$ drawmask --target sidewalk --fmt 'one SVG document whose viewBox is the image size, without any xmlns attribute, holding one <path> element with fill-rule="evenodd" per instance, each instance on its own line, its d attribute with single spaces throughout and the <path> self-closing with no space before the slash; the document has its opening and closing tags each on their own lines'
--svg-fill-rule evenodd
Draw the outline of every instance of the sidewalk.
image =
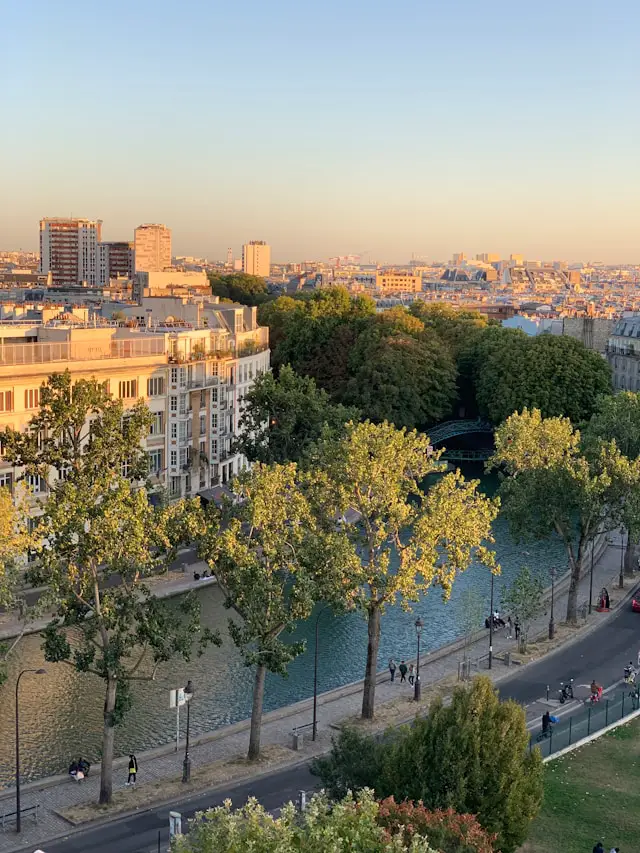
<svg viewBox="0 0 640 853">
<path fill-rule="evenodd" d="M 37 827 L 27 818 L 23 819 L 22 839 L 19 845 L 14 828 L 0 829 L 0 853 L 24 849 L 30 851 L 47 840 L 67 834 L 74 829 L 56 811 L 83 802 L 97 801 L 99 786 L 99 771 L 93 767 L 90 776 L 83 784 L 74 784 L 65 776 L 24 785 L 22 789 L 22 807 L 40 803 L 42 817 Z M 291 765 L 329 748 L 332 731 L 339 723 L 360 713 L 362 682 L 358 682 L 318 696 L 318 739 L 312 750 L 306 743 L 303 752 L 291 752 Z M 248 743 L 248 720 L 196 739 L 189 750 L 193 768 L 218 760 L 245 754 Z M 290 746 L 294 727 L 309 725 L 312 717 L 312 699 L 263 715 L 262 746 L 273 744 Z M 626 578 L 626 590 L 619 591 L 616 584 L 620 562 L 620 552 L 615 539 L 609 547 L 604 542 L 596 549 L 593 579 L 594 599 L 604 585 L 610 590 L 612 612 L 623 603 L 636 582 Z M 183 753 L 176 754 L 171 744 L 139 755 L 139 788 L 146 782 L 172 778 L 180 775 Z M 423 690 L 446 677 L 457 675 L 459 662 L 462 658 L 464 641 L 459 641 L 421 660 L 421 678 Z M 379 707 L 413 688 L 389 681 L 388 673 L 380 673 L 376 694 L 376 703 Z M 566 577 L 556 582 L 554 606 L 557 624 L 565 617 L 568 584 Z M 488 631 L 483 631 L 467 650 L 468 657 L 482 660 L 488 652 Z M 494 634 L 494 657 L 507 651 L 515 651 L 515 641 L 507 639 L 503 630 Z M 114 761 L 114 790 L 124 789 L 127 776 L 125 758 Z M 545 613 L 530 627 L 530 640 L 547 633 L 549 616 Z M 608 614 L 587 615 L 587 624 L 576 636 L 580 639 L 603 622 Z M 495 657 L 494 668 L 488 673 L 496 682 L 514 671 Z M 0 799 L 0 812 L 13 810 L 13 791 L 5 791 Z M 580 583 L 578 604 L 589 600 L 589 572 Z M 531 720 L 538 716 L 538 709 L 531 708 Z M 194 585 L 189 581 L 182 575 L 182 583 Z"/>
</svg>

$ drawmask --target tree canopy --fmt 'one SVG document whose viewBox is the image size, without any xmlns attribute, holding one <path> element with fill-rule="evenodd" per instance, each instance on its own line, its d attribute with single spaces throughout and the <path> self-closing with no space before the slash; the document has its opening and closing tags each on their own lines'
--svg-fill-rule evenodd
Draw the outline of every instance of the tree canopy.
<svg viewBox="0 0 640 853">
<path fill-rule="evenodd" d="M 33 538 L 28 529 L 28 514 L 23 502 L 15 498 L 7 488 L 0 488 L 0 609 L 11 611 L 22 601 L 18 593 L 18 563 L 33 543 Z M 17 638 L 11 643 L 0 642 L 0 685 L 6 680 L 5 661 L 15 646 Z"/>
<path fill-rule="evenodd" d="M 417 718 L 412 725 L 390 734 L 383 740 L 351 730 L 343 730 L 335 741 L 330 755 L 314 761 L 312 768 L 330 795 L 340 799 L 345 790 L 357 790 L 363 786 L 373 789 L 378 797 L 394 797 L 396 801 L 422 802 L 427 809 L 448 808 L 475 815 L 484 830 L 497 835 L 496 848 L 504 853 L 512 853 L 525 841 L 531 823 L 541 804 L 543 791 L 542 762 L 539 750 L 529 751 L 529 738 L 524 710 L 514 701 L 501 702 L 490 680 L 481 676 L 468 687 L 459 686 L 454 689 L 450 705 L 445 706 L 440 698 L 433 702 L 428 716 Z"/>
<path fill-rule="evenodd" d="M 243 400 L 239 424 L 240 434 L 234 446 L 251 462 L 274 463 L 299 462 L 305 459 L 324 431 L 328 430 L 330 435 L 340 435 L 348 421 L 359 419 L 359 412 L 356 408 L 333 404 L 328 394 L 316 385 L 312 378 L 297 375 L 289 365 L 284 365 L 276 378 L 270 371 L 258 377 Z"/>
<path fill-rule="evenodd" d="M 589 418 L 596 408 L 599 397 L 612 393 L 610 369 L 606 361 L 597 353 L 589 350 L 580 342 L 570 337 L 546 334 L 535 337 L 528 336 L 518 330 L 490 327 L 477 337 L 470 353 L 464 355 L 470 361 L 479 414 L 495 424 L 500 424 L 513 413 L 528 408 L 538 408 L 544 417 L 566 417 L 577 424 Z"/>
<path fill-rule="evenodd" d="M 237 303 L 252 306 L 262 305 L 271 299 L 268 293 L 266 283 L 262 277 L 240 273 L 221 274 L 216 272 L 209 272 L 208 276 L 213 294 L 218 296 L 221 300 L 225 299 Z"/>
</svg>

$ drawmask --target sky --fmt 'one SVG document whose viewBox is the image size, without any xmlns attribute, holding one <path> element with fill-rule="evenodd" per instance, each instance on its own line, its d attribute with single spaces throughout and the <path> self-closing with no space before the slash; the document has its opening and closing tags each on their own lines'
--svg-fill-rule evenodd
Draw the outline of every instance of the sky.
<svg viewBox="0 0 640 853">
<path fill-rule="evenodd" d="M 321 0 L 109 0 L 103 3 L 69 0 L 0 0 L 0 249 L 37 249 L 39 218 L 70 215 L 103 219 L 103 240 L 130 239 L 141 222 L 163 222 L 173 229 L 173 253 L 223 259 L 229 246 L 238 257 L 243 241 L 262 238 L 271 244 L 273 261 L 325 258 L 359 253 L 368 261 L 405 263 L 412 257 L 447 260 L 456 251 L 522 253 L 528 258 L 640 263 L 640 3 L 636 0 Z"/>
</svg>

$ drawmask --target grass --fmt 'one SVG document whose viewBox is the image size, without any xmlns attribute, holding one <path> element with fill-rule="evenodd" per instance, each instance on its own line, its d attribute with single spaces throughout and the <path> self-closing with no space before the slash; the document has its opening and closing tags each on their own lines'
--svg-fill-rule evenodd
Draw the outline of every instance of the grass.
<svg viewBox="0 0 640 853">
<path fill-rule="evenodd" d="M 617 729 L 558 760 L 548 763 L 545 768 L 545 790 L 543 808 L 533 824 L 530 838 L 522 849 L 522 853 L 588 853 L 598 840 L 602 840 L 606 851 L 618 846 L 622 853 L 633 853 L 640 850 L 640 721 L 636 720 Z"/>
</svg>

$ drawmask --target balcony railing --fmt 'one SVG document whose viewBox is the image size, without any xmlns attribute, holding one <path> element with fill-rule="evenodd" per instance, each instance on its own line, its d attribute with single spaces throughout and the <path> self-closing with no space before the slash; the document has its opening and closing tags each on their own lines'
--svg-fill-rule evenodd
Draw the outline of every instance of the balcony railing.
<svg viewBox="0 0 640 853">
<path fill-rule="evenodd" d="M 164 355 L 166 350 L 164 338 L 145 338 L 140 340 L 112 340 L 103 347 L 92 346 L 88 343 L 73 343 L 69 342 L 16 344 L 0 345 L 0 366 L 38 364 L 63 361 L 88 361 L 108 359 L 131 358 L 158 355 Z"/>
</svg>

